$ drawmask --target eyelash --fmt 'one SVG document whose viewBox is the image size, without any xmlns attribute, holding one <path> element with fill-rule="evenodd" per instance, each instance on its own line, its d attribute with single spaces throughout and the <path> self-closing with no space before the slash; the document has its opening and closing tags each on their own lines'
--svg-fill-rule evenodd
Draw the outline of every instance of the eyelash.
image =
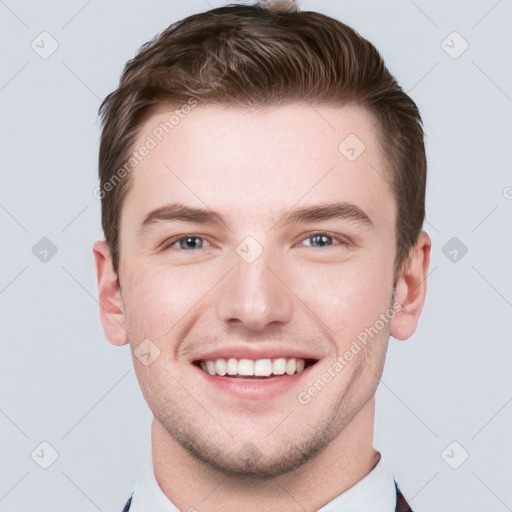
<svg viewBox="0 0 512 512">
<path fill-rule="evenodd" d="M 316 236 L 325 236 L 339 243 L 334 245 L 329 246 L 319 247 L 311 247 L 317 249 L 332 249 L 339 246 L 346 246 L 350 244 L 345 238 L 337 236 L 327 232 L 318 231 L 310 233 L 305 237 L 300 240 L 302 241 L 307 240 Z M 196 238 L 201 240 L 206 241 L 206 238 L 199 235 L 191 234 L 181 236 L 178 238 L 172 238 L 166 241 L 162 245 L 162 250 L 166 250 L 171 249 L 173 245 L 179 242 L 188 238 Z M 187 252 L 196 252 L 201 249 L 192 249 L 188 250 L 179 248 L 176 250 Z"/>
</svg>

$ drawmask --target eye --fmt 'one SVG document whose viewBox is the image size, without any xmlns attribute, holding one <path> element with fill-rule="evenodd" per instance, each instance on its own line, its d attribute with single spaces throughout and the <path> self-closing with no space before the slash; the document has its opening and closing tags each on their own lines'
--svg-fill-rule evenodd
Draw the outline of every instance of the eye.
<svg viewBox="0 0 512 512">
<path fill-rule="evenodd" d="M 187 235 L 177 238 L 175 237 L 166 241 L 162 245 L 162 250 L 172 249 L 188 251 L 196 251 L 204 248 L 204 244 L 210 244 L 203 237 L 194 235 Z M 306 238 L 303 239 L 303 243 L 309 241 L 310 243 L 305 245 L 317 249 L 348 245 L 348 241 L 341 237 L 335 236 L 324 232 L 310 233 Z"/>
<path fill-rule="evenodd" d="M 310 247 L 319 248 L 329 247 L 327 248 L 333 247 L 333 241 L 338 242 L 338 243 L 334 245 L 347 245 L 347 241 L 340 237 L 333 236 L 328 233 L 318 232 L 309 235 L 305 240 L 311 241 Z"/>
<path fill-rule="evenodd" d="M 165 242 L 162 246 L 162 250 L 173 248 L 175 247 L 178 250 L 195 250 L 202 249 L 205 242 L 205 239 L 201 237 L 193 235 L 188 235 L 177 239 L 174 238 Z"/>
</svg>

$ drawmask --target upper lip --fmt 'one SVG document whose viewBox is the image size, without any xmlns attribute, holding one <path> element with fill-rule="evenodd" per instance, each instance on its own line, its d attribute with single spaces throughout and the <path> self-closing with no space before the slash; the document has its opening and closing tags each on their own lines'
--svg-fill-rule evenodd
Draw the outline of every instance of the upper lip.
<svg viewBox="0 0 512 512">
<path fill-rule="evenodd" d="M 319 357 L 305 351 L 287 346 L 278 346 L 274 345 L 270 347 L 253 346 L 241 345 L 224 347 L 209 351 L 201 355 L 194 358 L 193 361 L 214 360 L 222 358 L 227 359 L 231 358 L 240 359 L 251 359 L 255 360 L 262 359 L 289 358 L 318 360 Z"/>
</svg>

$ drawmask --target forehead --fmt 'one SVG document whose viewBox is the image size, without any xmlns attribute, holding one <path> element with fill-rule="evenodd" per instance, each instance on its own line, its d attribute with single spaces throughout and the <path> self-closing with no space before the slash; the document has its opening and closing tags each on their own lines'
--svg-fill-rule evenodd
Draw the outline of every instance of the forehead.
<svg viewBox="0 0 512 512">
<path fill-rule="evenodd" d="M 252 110 L 219 106 L 201 106 L 184 112 L 160 111 L 151 116 L 140 129 L 133 148 L 136 152 L 145 145 L 149 148 L 130 173 L 131 186 L 122 209 L 121 220 L 132 223 L 143 218 L 148 211 L 172 202 L 178 202 L 222 212 L 229 221 L 249 223 L 275 222 L 275 216 L 299 204 L 304 205 L 340 201 L 355 203 L 371 216 L 392 218 L 394 214 L 394 202 L 387 180 L 382 153 L 376 138 L 373 118 L 361 108 L 352 106 L 333 107 L 293 104 L 284 106 Z"/>
</svg>

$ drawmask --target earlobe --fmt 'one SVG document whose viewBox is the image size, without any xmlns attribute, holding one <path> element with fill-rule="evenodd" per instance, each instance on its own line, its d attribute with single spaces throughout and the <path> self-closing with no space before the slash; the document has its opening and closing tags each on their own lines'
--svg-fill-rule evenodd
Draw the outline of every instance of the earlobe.
<svg viewBox="0 0 512 512">
<path fill-rule="evenodd" d="M 411 337 L 415 331 L 426 299 L 427 283 L 426 279 L 430 262 L 431 242 L 430 238 L 426 232 L 422 231 L 415 246 L 411 249 L 408 260 L 396 282 L 395 297 L 395 301 L 401 304 L 401 308 L 391 321 L 390 328 L 390 334 L 395 338 L 401 340 L 405 340 Z"/>
<path fill-rule="evenodd" d="M 128 336 L 125 327 L 125 313 L 120 291 L 119 279 L 113 267 L 109 246 L 105 241 L 96 241 L 93 246 L 93 251 L 96 269 L 98 288 L 98 299 L 100 306 L 99 313 L 105 336 L 111 344 L 120 346 L 128 343 Z"/>
</svg>

